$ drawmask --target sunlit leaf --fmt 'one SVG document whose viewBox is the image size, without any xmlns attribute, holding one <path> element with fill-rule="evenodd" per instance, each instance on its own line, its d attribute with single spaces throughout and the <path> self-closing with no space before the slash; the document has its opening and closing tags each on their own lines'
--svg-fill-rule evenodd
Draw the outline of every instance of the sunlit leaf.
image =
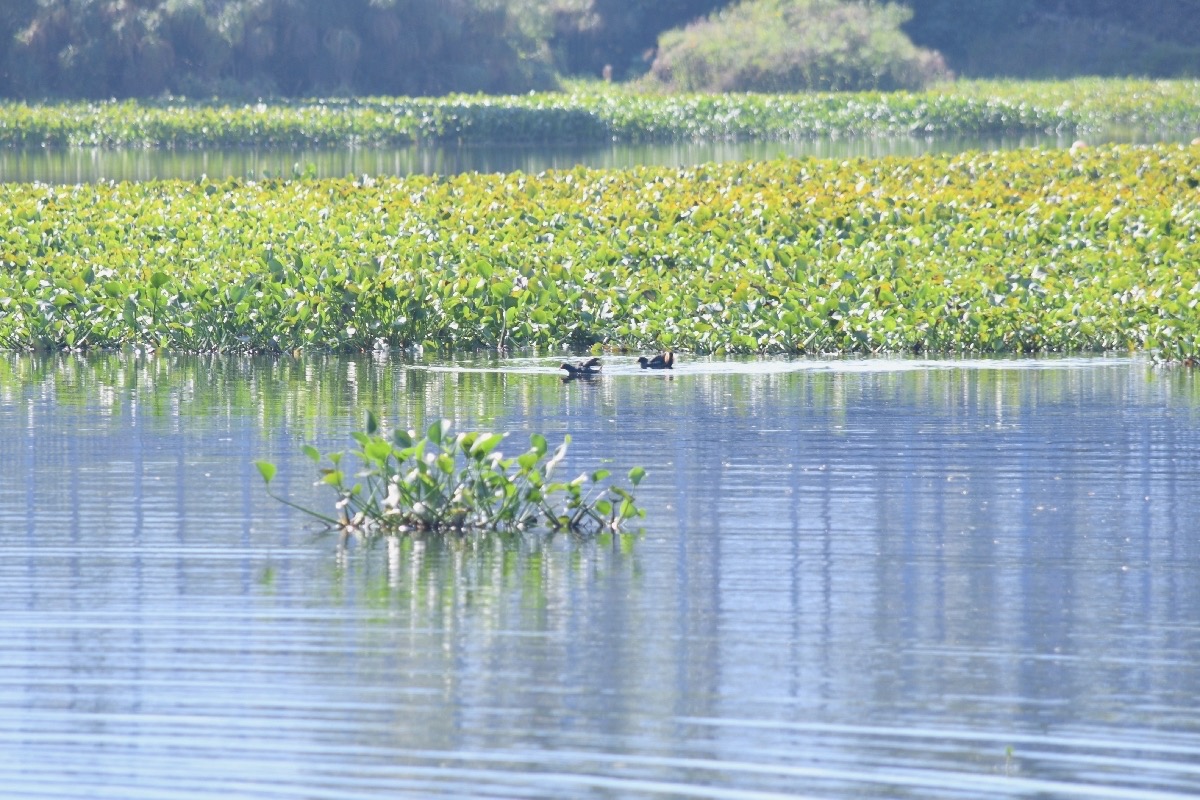
<svg viewBox="0 0 1200 800">
<path fill-rule="evenodd" d="M 277 471 L 276 465 L 271 462 L 263 460 L 255 460 L 254 463 L 263 479 L 268 484 L 272 481 Z"/>
</svg>

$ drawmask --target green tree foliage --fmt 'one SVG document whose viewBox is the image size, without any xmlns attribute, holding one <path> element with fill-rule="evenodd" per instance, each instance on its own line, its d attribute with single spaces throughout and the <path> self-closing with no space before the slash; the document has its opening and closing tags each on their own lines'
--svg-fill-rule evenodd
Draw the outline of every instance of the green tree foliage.
<svg viewBox="0 0 1200 800">
<path fill-rule="evenodd" d="M 795 86 L 917 85 L 943 70 L 927 53 L 913 49 L 894 29 L 900 11 L 877 0 L 749 0 L 735 11 L 735 0 L 0 0 L 0 97 L 145 97 L 168 93 L 192 96 L 439 95 L 455 91 L 509 93 L 554 87 L 555 72 L 596 77 L 607 72 L 617 81 L 637 77 L 658 57 L 660 71 L 717 67 L 723 80 L 738 72 L 714 53 L 745 45 L 700 36 L 713 19 L 670 37 L 678 45 L 673 53 L 658 53 L 659 36 L 725 10 L 728 17 L 762 20 L 744 77 Z M 914 13 L 902 28 L 917 46 L 939 51 L 956 74 L 971 76 L 1062 77 L 1089 75 L 1200 76 L 1200 0 L 899 0 Z M 841 27 L 807 19 L 800 34 L 783 36 L 779 15 L 763 9 L 811 7 L 842 20 Z M 777 67 L 807 47 L 810 57 L 827 62 L 827 74 L 807 78 L 801 67 L 781 75 Z M 909 65 L 892 74 L 883 62 Z M 683 53 L 683 42 L 704 52 Z"/>
<path fill-rule="evenodd" d="M 527 0 L 167 0 L 17 0 L 26 4 L 0 13 L 0 29 L 16 33 L 6 38 L 0 93 L 13 96 L 147 97 L 165 92 L 189 94 L 277 94 L 287 96 L 323 94 L 439 94 L 454 91 L 515 92 L 553 87 L 554 79 L 543 21 L 549 19 Z"/>
<path fill-rule="evenodd" d="M 1151 0 L 1142 3 L 1125 0 L 1060 0 L 1050 3 L 1028 0 L 907 0 L 915 15 L 905 28 L 916 43 L 940 50 L 957 73 L 973 76 L 1058 77 L 1085 75 L 1172 77 L 1200 75 L 1200 4 L 1195 0 Z"/>
<path fill-rule="evenodd" d="M 906 23 L 905 28 L 916 43 L 939 50 L 956 69 L 968 59 L 969 49 L 976 39 L 1006 35 L 1037 6 L 1037 0 L 973 0 L 967 4 L 959 0 L 907 0 L 906 4 L 914 11 L 913 18 Z"/>
<path fill-rule="evenodd" d="M 17 35 L 24 27 L 32 17 L 37 4 L 35 0 L 5 0 L 0 6 L 0 87 L 6 85 L 10 80 L 7 70 L 9 53 L 16 41 Z"/>
<path fill-rule="evenodd" d="M 682 29 L 663 34 L 650 74 L 654 83 L 673 90 L 698 91 L 755 91 L 778 92 L 814 90 L 918 89 L 950 76 L 939 54 L 916 47 L 899 28 L 911 14 L 905 7 L 844 0 L 749 0 Z"/>
<path fill-rule="evenodd" d="M 31 22 L 19 31 L 7 54 L 8 72 L 15 92 L 51 86 L 64 88 L 66 93 L 95 98 L 115 94 L 124 96 L 153 94 L 165 88 L 165 77 L 174 67 L 170 46 L 160 36 L 161 12 L 147 3 L 54 0 L 38 4 Z"/>
<path fill-rule="evenodd" d="M 552 4 L 553 28 L 552 44 L 556 55 L 556 62 L 565 73 L 598 76 L 603 74 L 606 67 L 611 68 L 613 77 L 623 79 L 643 74 L 648 68 L 659 34 L 667 30 L 685 25 L 729 4 L 732 0 L 555 0 Z"/>
</svg>

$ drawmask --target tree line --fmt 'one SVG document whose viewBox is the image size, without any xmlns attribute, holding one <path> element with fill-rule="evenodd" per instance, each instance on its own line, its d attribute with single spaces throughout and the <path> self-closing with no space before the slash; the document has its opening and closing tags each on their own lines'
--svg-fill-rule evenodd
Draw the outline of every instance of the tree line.
<svg viewBox="0 0 1200 800">
<path fill-rule="evenodd" d="M 915 14 L 905 28 L 916 44 L 938 50 L 957 73 L 968 76 L 1053 78 L 1086 75 L 1149 77 L 1180 77 L 1200 75 L 1200 2 L 1194 0 L 972 0 L 904 0 Z"/>
<path fill-rule="evenodd" d="M 0 96 L 17 98 L 194 96 L 437 95 L 455 91 L 511 93 L 554 88 L 563 77 L 585 76 L 627 80 L 651 71 L 662 34 L 708 17 L 706 25 L 719 24 L 733 0 L 290 0 L 4 0 L 0 5 Z M 912 15 L 892 14 L 916 46 L 938 52 L 950 69 L 961 75 L 1063 76 L 1073 74 L 1200 75 L 1200 18 L 1196 0 L 1156 0 L 1131 4 L 1122 0 L 906 0 Z M 792 4 L 831 7 L 839 3 L 798 0 Z M 884 10 L 884 3 L 856 0 L 860 6 Z M 744 0 L 745 6 L 773 0 Z M 796 60 L 795 47 L 783 57 Z"/>
</svg>

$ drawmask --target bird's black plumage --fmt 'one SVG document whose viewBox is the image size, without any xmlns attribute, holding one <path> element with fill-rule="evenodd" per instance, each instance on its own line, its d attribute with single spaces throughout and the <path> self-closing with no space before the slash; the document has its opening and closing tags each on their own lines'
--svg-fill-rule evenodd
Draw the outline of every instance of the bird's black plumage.
<svg viewBox="0 0 1200 800">
<path fill-rule="evenodd" d="M 599 374 L 601 369 L 600 358 L 594 357 L 587 361 L 575 364 L 571 364 L 566 362 L 562 363 L 559 368 L 567 371 L 566 380 L 581 378 L 594 377 Z"/>
<path fill-rule="evenodd" d="M 642 369 L 673 369 L 674 359 L 674 355 L 672 351 L 664 351 L 666 352 L 653 356 L 651 359 L 644 356 L 637 358 Z"/>
</svg>

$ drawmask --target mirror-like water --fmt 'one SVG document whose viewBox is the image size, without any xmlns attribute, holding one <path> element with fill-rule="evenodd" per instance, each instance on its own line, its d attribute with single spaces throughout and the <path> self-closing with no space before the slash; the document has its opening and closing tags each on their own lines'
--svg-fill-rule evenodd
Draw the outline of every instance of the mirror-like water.
<svg viewBox="0 0 1200 800">
<path fill-rule="evenodd" d="M 1035 134 L 1011 136 L 870 137 L 807 139 L 779 142 L 737 142 L 583 146 L 494 146 L 295 150 L 291 149 L 171 151 L 148 150 L 64 149 L 0 150 L 0 182 L 40 182 L 56 184 L 167 179 L 290 177 L 308 172 L 319 178 L 358 176 L 403 176 L 412 174 L 505 173 L 519 171 L 529 174 L 581 165 L 599 168 L 629 168 L 642 165 L 685 166 L 713 162 L 768 159 L 789 156 L 832 158 L 906 156 L 933 153 L 1030 147 L 1064 148 L 1080 137 Z M 1191 133 L 1120 129 L 1084 138 L 1093 144 L 1109 142 L 1190 141 Z"/>
<path fill-rule="evenodd" d="M 1200 787 L 1200 390 L 1196 375 L 1123 359 L 974 362 L 850 361 L 686 362 L 672 374 L 637 372 L 628 358 L 610 358 L 600 381 L 562 384 L 550 358 L 429 365 L 386 360 L 197 358 L 125 355 L 0 358 L 0 733 L 0 792 L 23 797 L 215 798 L 576 797 L 1195 797 Z M 462 426 L 574 436 L 569 469 L 647 467 L 639 499 L 650 511 L 641 534 L 592 540 L 539 536 L 410 541 L 341 550 L 298 514 L 266 498 L 250 458 L 276 459 L 280 490 L 307 504 L 325 503 L 299 444 L 340 445 L 368 406 L 390 425 L 449 415 Z"/>
</svg>

